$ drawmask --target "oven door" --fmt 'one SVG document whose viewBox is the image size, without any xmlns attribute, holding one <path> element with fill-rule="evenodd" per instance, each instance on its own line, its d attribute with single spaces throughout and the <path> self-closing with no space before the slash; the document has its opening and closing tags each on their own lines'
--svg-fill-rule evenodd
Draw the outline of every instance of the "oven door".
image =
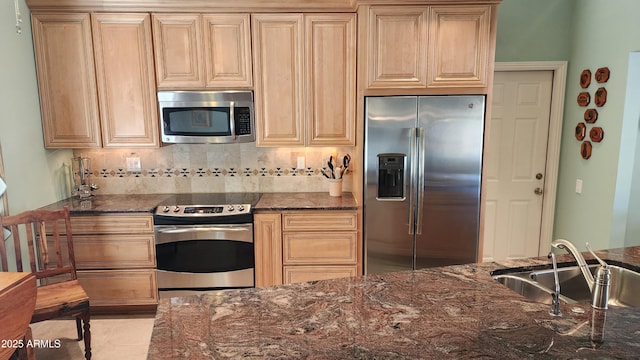
<svg viewBox="0 0 640 360">
<path fill-rule="evenodd" d="M 217 225 L 183 225 L 167 226 L 161 225 L 155 226 L 157 268 L 158 290 L 176 290 L 180 289 L 199 290 L 250 287 L 254 287 L 254 258 L 253 225 L 249 224 Z"/>
</svg>

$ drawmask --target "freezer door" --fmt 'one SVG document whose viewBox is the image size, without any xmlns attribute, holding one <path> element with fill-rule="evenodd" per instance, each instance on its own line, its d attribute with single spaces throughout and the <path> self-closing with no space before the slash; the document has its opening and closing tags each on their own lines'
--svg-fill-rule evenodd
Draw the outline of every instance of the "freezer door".
<svg viewBox="0 0 640 360">
<path fill-rule="evenodd" d="M 411 152 L 416 142 L 411 142 L 416 130 L 417 118 L 417 96 L 407 97 L 370 97 L 365 100 L 365 173 L 364 186 L 365 198 L 364 207 L 365 273 L 370 274 L 409 269 L 413 269 L 414 240 L 413 229 L 410 224 L 413 219 L 411 205 L 415 198 L 411 190 Z"/>
<path fill-rule="evenodd" d="M 419 182 L 424 192 L 418 191 L 418 198 L 416 220 L 416 268 L 421 268 L 475 262 L 478 252 L 481 174 L 485 107 L 485 96 L 429 96 L 419 98 L 418 111 L 420 133 L 424 134 L 419 141 L 423 148 L 419 151 L 421 167 L 418 171 L 423 178 Z"/>
</svg>

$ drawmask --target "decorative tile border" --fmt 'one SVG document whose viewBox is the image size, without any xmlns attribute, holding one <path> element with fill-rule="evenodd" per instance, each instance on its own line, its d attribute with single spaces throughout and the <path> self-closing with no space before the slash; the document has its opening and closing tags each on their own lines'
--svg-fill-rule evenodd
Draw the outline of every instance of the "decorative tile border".
<svg viewBox="0 0 640 360">
<path fill-rule="evenodd" d="M 92 175 L 97 177 L 106 178 L 146 177 L 148 178 L 171 177 L 250 177 L 254 176 L 259 177 L 309 176 L 323 176 L 320 168 L 316 168 L 308 167 L 304 169 L 288 168 L 283 168 L 279 167 L 271 169 L 263 168 L 253 169 L 255 168 L 158 168 L 146 169 L 136 172 L 131 172 L 122 168 L 93 170 Z M 321 170 L 329 171 L 326 167 Z M 347 174 L 351 173 L 348 169 Z"/>
</svg>

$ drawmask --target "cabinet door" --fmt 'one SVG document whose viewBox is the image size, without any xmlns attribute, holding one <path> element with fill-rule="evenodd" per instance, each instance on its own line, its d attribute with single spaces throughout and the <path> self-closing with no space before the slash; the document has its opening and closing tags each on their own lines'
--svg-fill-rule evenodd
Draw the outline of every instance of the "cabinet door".
<svg viewBox="0 0 640 360">
<path fill-rule="evenodd" d="M 203 54 L 203 28 L 200 14 L 153 14 L 153 36 L 155 51 L 155 64 L 158 88 L 201 88 L 205 86 Z"/>
<path fill-rule="evenodd" d="M 270 213 L 266 214 L 254 214 L 254 241 L 255 263 L 255 277 L 256 287 L 262 287 L 282 284 L 282 244 L 281 217 L 281 213 Z"/>
<path fill-rule="evenodd" d="M 427 84 L 427 44 L 428 36 L 427 15 L 428 7 L 400 6 L 376 6 L 369 9 L 368 19 L 367 42 L 368 57 L 367 62 L 367 88 L 373 89 L 394 88 L 425 88 Z"/>
<path fill-rule="evenodd" d="M 92 15 L 94 48 L 103 140 L 103 147 L 159 147 L 158 118 L 151 32 L 150 14 L 97 13 Z"/>
<path fill-rule="evenodd" d="M 433 6 L 430 14 L 429 57 L 429 87 L 482 87 L 487 86 L 487 72 L 490 59 L 490 43 L 491 6 L 469 6 L 461 7 Z"/>
<path fill-rule="evenodd" d="M 32 14 L 33 37 L 44 135 L 45 148 L 88 148 L 101 146 L 98 104 L 91 33 L 90 14 Z"/>
<path fill-rule="evenodd" d="M 321 14 L 305 16 L 305 32 L 306 104 L 307 144 L 323 146 L 350 145 L 355 145 L 355 114 L 356 34 L 356 27 L 355 14 Z"/>
<path fill-rule="evenodd" d="M 215 15 L 203 15 L 204 31 L 206 74 L 206 86 L 223 88 L 227 87 L 242 88 L 252 87 L 250 18 L 248 14 L 215 14 Z"/>
<path fill-rule="evenodd" d="M 303 110 L 303 48 L 304 44 L 303 31 L 303 16 L 299 14 L 260 14 L 252 16 L 252 36 L 255 79 L 256 146 L 295 146 L 304 145 Z"/>
</svg>

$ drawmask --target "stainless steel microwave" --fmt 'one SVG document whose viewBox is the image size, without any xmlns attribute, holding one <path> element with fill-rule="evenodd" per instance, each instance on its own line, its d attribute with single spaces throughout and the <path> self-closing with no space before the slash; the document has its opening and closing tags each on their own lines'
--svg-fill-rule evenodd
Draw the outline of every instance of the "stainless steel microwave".
<svg viewBox="0 0 640 360">
<path fill-rule="evenodd" d="M 157 95 L 159 103 L 161 138 L 164 143 L 185 143 L 189 144 L 208 143 L 230 143 L 251 142 L 255 141 L 253 91 L 159 91 Z"/>
</svg>

